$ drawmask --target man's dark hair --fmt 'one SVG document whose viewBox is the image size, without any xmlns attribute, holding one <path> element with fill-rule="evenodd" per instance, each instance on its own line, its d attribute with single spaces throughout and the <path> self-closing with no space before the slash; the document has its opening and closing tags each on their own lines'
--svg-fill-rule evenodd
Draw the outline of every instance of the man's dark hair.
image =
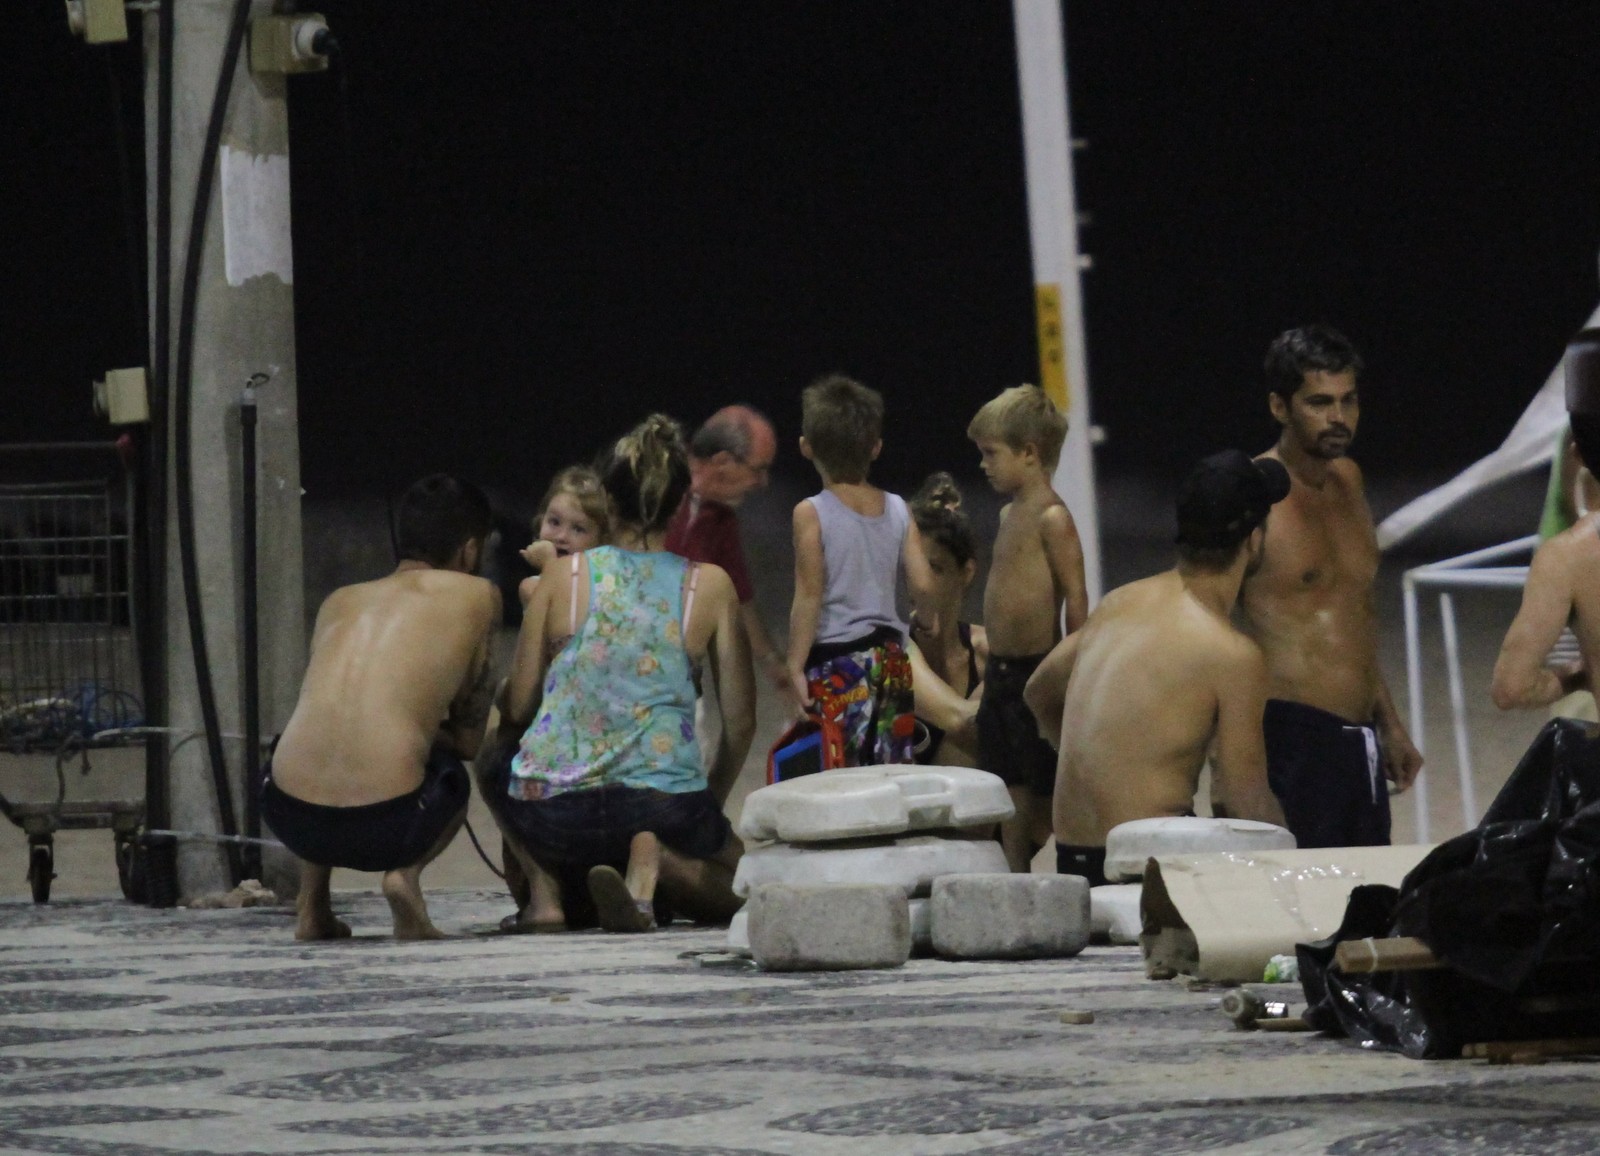
<svg viewBox="0 0 1600 1156">
<path fill-rule="evenodd" d="M 1600 415 L 1581 413 L 1569 413 L 1569 422 L 1577 452 L 1584 466 L 1594 473 L 1600 470 Z"/>
<path fill-rule="evenodd" d="M 1228 570 L 1248 544 L 1248 536 L 1230 546 L 1216 547 L 1203 547 L 1190 545 L 1180 541 L 1176 546 L 1176 555 L 1179 565 L 1187 570 L 1209 574 L 1220 574 Z"/>
<path fill-rule="evenodd" d="M 492 508 L 483 491 L 473 484 L 446 474 L 433 474 L 414 483 L 401 499 L 396 516 L 396 546 L 399 559 L 420 561 L 435 567 L 446 567 L 468 541 L 487 539 L 493 527 Z"/>
<path fill-rule="evenodd" d="M 1274 340 L 1269 347 L 1264 362 L 1265 377 L 1270 392 L 1279 396 L 1287 403 L 1304 384 L 1306 373 L 1320 371 L 1331 373 L 1353 372 L 1358 379 L 1364 368 L 1362 360 L 1352 343 L 1339 332 L 1326 325 L 1314 324 L 1287 331 Z"/>
</svg>

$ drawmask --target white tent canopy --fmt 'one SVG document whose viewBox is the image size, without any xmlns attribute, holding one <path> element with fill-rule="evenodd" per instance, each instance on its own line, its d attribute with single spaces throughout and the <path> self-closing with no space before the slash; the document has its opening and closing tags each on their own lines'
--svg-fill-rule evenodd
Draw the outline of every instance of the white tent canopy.
<svg viewBox="0 0 1600 1156">
<path fill-rule="evenodd" d="M 1377 530 L 1380 548 L 1388 549 L 1436 519 L 1460 501 L 1496 483 L 1552 461 L 1566 418 L 1564 368 L 1559 361 L 1500 447 L 1436 489 L 1422 495 L 1387 517 Z M 1590 314 L 1586 327 L 1600 326 L 1600 306 Z"/>
</svg>

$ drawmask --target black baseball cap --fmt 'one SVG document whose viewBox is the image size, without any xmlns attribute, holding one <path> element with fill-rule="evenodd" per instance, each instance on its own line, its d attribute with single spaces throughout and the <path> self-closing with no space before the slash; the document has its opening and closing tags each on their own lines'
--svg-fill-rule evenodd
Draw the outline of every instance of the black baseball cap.
<svg viewBox="0 0 1600 1156">
<path fill-rule="evenodd" d="M 1179 544 L 1202 549 L 1218 549 L 1236 546 L 1265 521 L 1271 506 L 1287 496 L 1291 488 L 1288 472 L 1280 462 L 1272 458 L 1253 459 L 1238 450 L 1226 450 L 1203 459 L 1180 485 L 1176 499 Z"/>
<path fill-rule="evenodd" d="M 1600 416 L 1600 329 L 1585 329 L 1573 337 L 1567 345 L 1564 358 L 1565 395 L 1566 409 L 1572 414 Z"/>
</svg>

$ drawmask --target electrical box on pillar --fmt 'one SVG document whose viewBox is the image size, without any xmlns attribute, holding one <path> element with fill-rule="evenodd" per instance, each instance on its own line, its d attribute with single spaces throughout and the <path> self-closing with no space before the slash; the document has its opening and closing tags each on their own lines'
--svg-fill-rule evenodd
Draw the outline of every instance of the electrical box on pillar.
<svg viewBox="0 0 1600 1156">
<path fill-rule="evenodd" d="M 129 38 L 124 0 L 66 0 L 66 9 L 69 28 L 73 34 L 83 37 L 87 43 L 94 44 L 126 42 Z"/>
<path fill-rule="evenodd" d="M 329 67 L 329 55 L 333 48 L 333 38 L 324 16 L 313 13 L 289 15 L 264 15 L 251 20 L 250 67 L 254 74 L 290 74 L 323 71 Z"/>
<path fill-rule="evenodd" d="M 105 379 L 94 381 L 94 405 L 96 413 L 106 417 L 113 426 L 145 423 L 150 420 L 146 371 L 141 367 L 108 370 Z"/>
</svg>

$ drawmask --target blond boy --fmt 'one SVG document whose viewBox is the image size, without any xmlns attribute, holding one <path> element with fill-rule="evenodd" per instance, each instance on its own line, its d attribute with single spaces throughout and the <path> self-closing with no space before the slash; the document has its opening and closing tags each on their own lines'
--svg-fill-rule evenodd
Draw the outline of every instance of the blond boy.
<svg viewBox="0 0 1600 1156">
<path fill-rule="evenodd" d="M 1012 871 L 1025 872 L 1050 835 L 1056 754 L 1039 736 L 1037 724 L 1022 697 L 1029 677 L 1060 638 L 1063 605 L 1068 633 L 1079 629 L 1088 614 L 1082 550 L 1071 513 L 1050 485 L 1068 425 L 1039 387 L 1024 384 L 1006 390 L 980 408 L 966 431 L 980 451 L 984 471 L 995 490 L 1011 500 L 1003 507 L 985 591 L 983 619 L 991 651 L 977 721 L 980 765 L 1005 780 L 1017 813 L 1001 826 L 1002 843 Z"/>
<path fill-rule="evenodd" d="M 837 723 L 842 733 L 844 766 L 913 762 L 914 724 L 911 668 L 905 645 L 906 626 L 896 607 L 897 580 L 904 571 L 915 606 L 932 606 L 934 580 L 905 501 L 870 484 L 867 473 L 882 449 L 883 400 L 878 393 L 846 377 L 835 375 L 818 380 L 804 390 L 800 453 L 814 464 L 823 480 L 823 492 L 799 503 L 794 510 L 795 591 L 790 620 L 788 671 L 796 697 L 810 710 Z"/>
</svg>

